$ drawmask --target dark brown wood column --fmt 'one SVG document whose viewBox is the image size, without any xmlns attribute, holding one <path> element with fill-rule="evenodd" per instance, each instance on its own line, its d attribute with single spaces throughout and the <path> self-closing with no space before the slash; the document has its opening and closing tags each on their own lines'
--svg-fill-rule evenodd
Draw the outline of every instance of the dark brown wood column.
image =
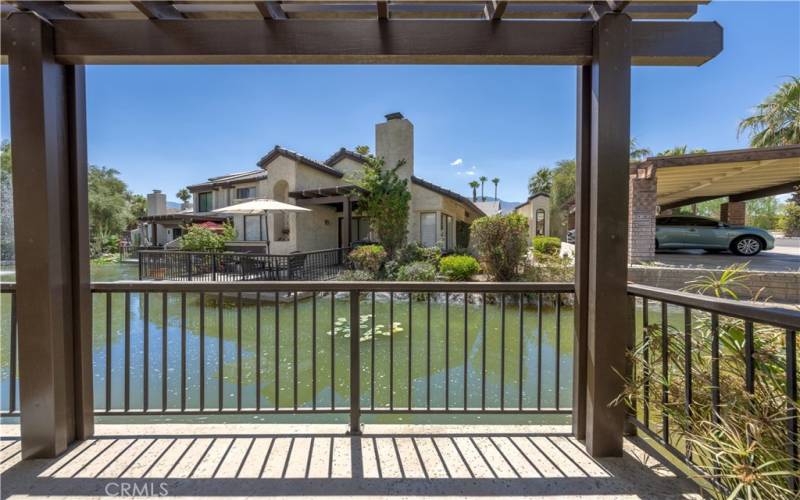
<svg viewBox="0 0 800 500">
<path fill-rule="evenodd" d="M 590 65 L 577 67 L 577 112 L 576 123 L 577 127 L 576 162 L 575 228 L 576 232 L 575 273 L 576 302 L 574 310 L 575 324 L 575 333 L 573 369 L 573 408 L 572 417 L 573 433 L 577 439 L 584 440 L 586 436 L 586 361 L 587 354 L 588 300 L 590 224 L 591 152 L 591 103 L 592 87 L 591 83 L 592 69 Z"/>
<path fill-rule="evenodd" d="M 350 247 L 352 243 L 352 200 L 350 196 L 345 196 L 343 204 L 342 239 L 342 243 L 343 247 Z"/>
<path fill-rule="evenodd" d="M 8 24 L 12 45 L 9 52 L 11 138 L 14 155 L 13 167 L 17 289 L 22 450 L 22 458 L 53 457 L 64 451 L 71 441 L 91 436 L 93 432 L 91 358 L 91 301 L 89 285 L 86 137 L 84 67 L 58 65 L 53 58 L 53 30 L 47 23 L 30 13 L 12 14 Z"/>
<path fill-rule="evenodd" d="M 586 445 L 591 456 L 621 456 L 624 407 L 609 405 L 624 389 L 621 374 L 625 374 L 625 355 L 628 306 L 627 295 L 628 184 L 629 176 L 631 58 L 631 19 L 625 14 L 609 13 L 602 16 L 595 25 L 593 34 L 591 148 L 588 293 L 587 368 Z"/>
</svg>

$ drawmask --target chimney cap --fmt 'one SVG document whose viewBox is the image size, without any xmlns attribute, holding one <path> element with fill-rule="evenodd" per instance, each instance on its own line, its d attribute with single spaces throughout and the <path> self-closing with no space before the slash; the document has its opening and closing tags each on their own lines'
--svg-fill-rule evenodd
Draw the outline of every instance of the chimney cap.
<svg viewBox="0 0 800 500">
<path fill-rule="evenodd" d="M 162 191 L 159 189 L 153 189 L 153 194 L 160 194 Z"/>
<path fill-rule="evenodd" d="M 386 114 L 385 117 L 387 121 L 399 119 L 403 119 L 404 117 L 402 113 L 398 112 L 394 112 L 392 113 Z"/>
</svg>

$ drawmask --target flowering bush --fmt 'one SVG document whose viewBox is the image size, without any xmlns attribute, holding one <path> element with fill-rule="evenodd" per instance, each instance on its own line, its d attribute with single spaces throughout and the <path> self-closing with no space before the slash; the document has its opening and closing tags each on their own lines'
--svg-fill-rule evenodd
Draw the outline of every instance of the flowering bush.
<svg viewBox="0 0 800 500">
<path fill-rule="evenodd" d="M 219 253 L 225 251 L 225 243 L 235 238 L 235 231 L 232 225 L 227 222 L 223 223 L 223 231 L 218 233 L 206 228 L 196 225 L 189 226 L 186 232 L 181 239 L 181 249 L 187 251 L 212 252 Z"/>
<path fill-rule="evenodd" d="M 381 245 L 365 245 L 357 248 L 350 252 L 349 258 L 357 270 L 367 271 L 374 274 L 378 272 L 387 257 L 387 253 Z"/>
<path fill-rule="evenodd" d="M 453 255 L 442 258 L 439 264 L 439 272 L 451 281 L 467 281 L 480 271 L 480 266 L 477 260 L 473 257 L 465 255 Z"/>
</svg>

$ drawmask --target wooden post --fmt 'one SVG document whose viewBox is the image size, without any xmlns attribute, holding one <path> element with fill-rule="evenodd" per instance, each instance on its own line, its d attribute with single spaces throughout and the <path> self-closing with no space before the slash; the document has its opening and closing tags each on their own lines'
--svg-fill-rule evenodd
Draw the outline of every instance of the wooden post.
<svg viewBox="0 0 800 500">
<path fill-rule="evenodd" d="M 575 263 L 575 305 L 574 309 L 575 327 L 575 338 L 573 350 L 573 404 L 572 419 L 573 433 L 577 439 L 584 440 L 586 436 L 586 373 L 588 306 L 589 243 L 591 230 L 590 221 L 591 151 L 591 86 L 592 67 L 587 65 L 577 67 L 577 123 L 575 219 L 576 240 Z"/>
<path fill-rule="evenodd" d="M 9 53 L 9 65 L 11 136 L 14 153 L 13 167 L 17 289 L 22 454 L 23 458 L 53 457 L 63 452 L 73 440 L 87 438 L 93 435 L 91 349 L 91 300 L 89 284 L 85 85 L 83 67 L 57 65 L 53 57 L 53 28 L 32 13 L 15 13 L 9 19 L 12 43 Z"/>
<path fill-rule="evenodd" d="M 594 25 L 593 40 L 592 84 L 590 219 L 588 290 L 587 369 L 586 442 L 589 453 L 594 457 L 621 456 L 623 426 L 625 411 L 623 405 L 609 405 L 624 389 L 621 374 L 625 374 L 625 351 L 628 322 L 627 279 L 628 199 L 630 125 L 631 31 L 631 19 L 625 14 L 607 13 Z"/>
<path fill-rule="evenodd" d="M 345 196 L 343 204 L 343 218 L 342 241 L 344 247 L 350 247 L 352 242 L 351 239 L 352 213 L 352 202 L 350 196 Z"/>
</svg>

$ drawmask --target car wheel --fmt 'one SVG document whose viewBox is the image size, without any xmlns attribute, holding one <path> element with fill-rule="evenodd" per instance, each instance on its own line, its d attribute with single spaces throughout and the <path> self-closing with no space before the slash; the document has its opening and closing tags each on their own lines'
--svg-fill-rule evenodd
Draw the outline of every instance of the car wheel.
<svg viewBox="0 0 800 500">
<path fill-rule="evenodd" d="M 733 241 L 731 245 L 731 249 L 735 254 L 745 256 L 753 256 L 759 253 L 762 249 L 763 244 L 759 238 L 751 236 L 742 236 Z"/>
</svg>

